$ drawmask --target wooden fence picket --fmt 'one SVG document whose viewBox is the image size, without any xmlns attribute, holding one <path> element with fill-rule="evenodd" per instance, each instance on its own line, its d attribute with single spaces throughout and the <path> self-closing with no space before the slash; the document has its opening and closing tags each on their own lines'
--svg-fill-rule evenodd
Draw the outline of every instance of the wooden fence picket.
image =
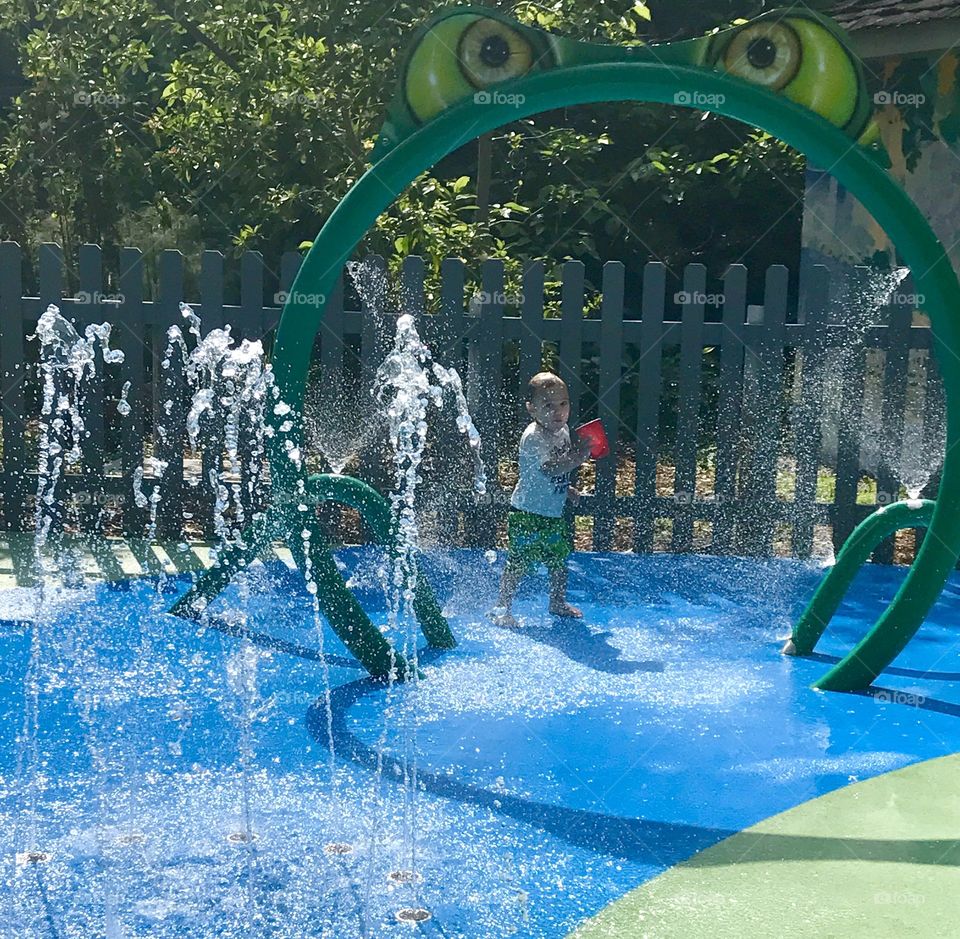
<svg viewBox="0 0 960 939">
<path fill-rule="evenodd" d="M 40 300 L 38 314 L 44 312 L 49 304 L 61 305 L 64 292 L 65 273 L 63 252 L 59 245 L 48 243 L 44 243 L 39 246 L 38 266 L 39 270 L 39 296 Z"/>
<path fill-rule="evenodd" d="M 845 324 L 841 330 L 848 360 L 842 371 L 840 414 L 836 462 L 836 484 L 833 511 L 833 546 L 837 551 L 858 523 L 857 503 L 860 472 L 864 393 L 866 370 L 866 349 L 861 339 L 865 327 L 863 323 L 854 320 Z M 870 274 L 867 269 L 857 269 L 857 283 L 865 283 Z M 853 296 L 861 295 L 858 286 Z"/>
<path fill-rule="evenodd" d="M 780 436 L 780 412 L 783 399 L 784 340 L 788 273 L 784 266 L 774 265 L 766 273 L 763 312 L 752 322 L 747 318 L 751 337 L 746 346 L 746 356 L 754 356 L 744 365 L 753 367 L 755 374 L 751 392 L 752 400 L 748 412 L 750 416 L 749 457 L 740 515 L 744 535 L 743 546 L 748 555 L 766 556 L 772 552 L 772 540 L 778 505 L 776 490 Z"/>
<path fill-rule="evenodd" d="M 654 517 L 657 510 L 656 476 L 659 440 L 659 422 L 662 370 L 662 347 L 668 334 L 673 335 L 678 324 L 665 324 L 664 319 L 666 280 L 666 267 L 658 262 L 649 262 L 644 269 L 642 305 L 642 318 L 640 324 L 640 358 L 637 368 L 637 425 L 635 451 L 634 550 L 638 553 L 651 551 L 653 546 Z"/>
<path fill-rule="evenodd" d="M 107 455 L 106 417 L 107 401 L 107 378 L 106 367 L 98 355 L 95 361 L 96 373 L 92 380 L 87 382 L 81 413 L 85 427 L 85 436 L 81 474 L 83 478 L 75 498 L 82 529 L 93 530 L 96 526 L 105 494 L 105 462 Z M 79 247 L 79 275 L 80 295 L 73 309 L 78 333 L 83 334 L 88 325 L 111 322 L 116 318 L 117 304 L 104 297 L 103 282 L 102 257 L 100 245 L 84 244 Z"/>
<path fill-rule="evenodd" d="M 224 307 L 224 255 L 219 250 L 206 250 L 202 252 L 199 284 L 200 294 L 199 310 L 195 310 L 201 318 L 204 333 L 224 327 L 226 323 Z"/>
<path fill-rule="evenodd" d="M 694 518 L 697 482 L 697 464 L 700 424 L 699 420 L 703 347 L 703 334 L 706 294 L 706 268 L 701 264 L 689 264 L 685 270 L 683 290 L 681 294 L 682 314 L 678 393 L 678 411 L 676 440 L 674 446 L 675 475 L 673 499 L 676 507 L 675 511 L 671 547 L 674 552 L 690 552 L 693 547 Z"/>
<path fill-rule="evenodd" d="M 625 269 L 621 262 L 606 262 L 603 270 L 598 398 L 598 416 L 604 426 L 610 446 L 610 455 L 597 464 L 593 514 L 594 520 L 593 550 L 609 550 L 614 529 L 616 480 L 620 450 L 620 408 L 623 373 L 623 326 Z"/>
<path fill-rule="evenodd" d="M 523 295 L 521 309 L 521 328 L 519 350 L 519 368 L 521 420 L 525 424 L 527 420 L 524 402 L 529 378 L 541 371 L 543 355 L 542 339 L 543 335 L 545 266 L 541 261 L 533 261 L 526 264 L 523 275 Z"/>
<path fill-rule="evenodd" d="M 201 448 L 200 478 L 196 480 L 193 495 L 195 500 L 197 515 L 202 518 L 211 518 L 215 501 L 215 482 L 222 470 L 223 450 L 223 422 L 221 412 L 217 409 L 203 415 L 199 440 Z M 195 311 L 201 318 L 204 336 L 214 329 L 220 329 L 228 325 L 224 305 L 224 256 L 220 251 L 206 250 L 202 254 L 200 276 L 200 309 Z"/>
<path fill-rule="evenodd" d="M 8 531 L 20 531 L 25 521 L 28 484 L 25 439 L 27 416 L 25 385 L 29 380 L 30 368 L 26 354 L 24 321 L 21 304 L 22 290 L 22 255 L 20 245 L 14 242 L 2 242 L 0 246 L 0 399 L 2 411 L 3 465 L 2 479 L 3 501 L 3 528 Z"/>
<path fill-rule="evenodd" d="M 814 546 L 814 522 L 821 451 L 821 412 L 823 396 L 823 373 L 826 351 L 825 333 L 829 301 L 829 274 L 825 266 L 817 265 L 810 269 L 803 306 L 802 341 L 800 346 L 801 362 L 801 389 L 794 422 L 796 473 L 793 504 L 793 536 L 792 549 L 798 556 L 810 556 Z"/>
<path fill-rule="evenodd" d="M 561 324 L 558 352 L 558 374 L 567 384 L 570 400 L 571 419 L 577 422 L 579 417 L 579 405 L 583 390 L 582 371 L 582 344 L 584 305 L 584 289 L 585 271 L 583 263 L 578 261 L 567 261 L 562 266 Z"/>
<path fill-rule="evenodd" d="M 124 533 L 142 536 L 148 513 L 134 501 L 134 475 L 136 470 L 144 468 L 144 439 L 152 433 L 153 423 L 146 419 L 150 387 L 147 380 L 147 367 L 146 319 L 143 301 L 144 270 L 142 252 L 137 248 L 124 248 L 120 255 L 120 271 L 118 283 L 122 301 L 118 310 L 119 332 L 118 346 L 124 354 L 124 361 L 121 371 L 122 382 L 129 381 L 126 400 L 130 412 L 119 417 L 120 457 L 120 489 L 118 499 L 122 514 Z"/>
<path fill-rule="evenodd" d="M 743 265 L 731 265 L 724 278 L 724 300 L 721 320 L 718 411 L 717 418 L 714 496 L 714 521 L 711 539 L 711 550 L 721 554 L 729 554 L 734 550 L 737 495 L 737 472 L 740 453 L 744 358 L 744 335 L 748 271 Z"/>
<path fill-rule="evenodd" d="M 441 285 L 439 307 L 436 314 L 438 320 L 436 332 L 437 344 L 433 347 L 435 356 L 442 362 L 448 363 L 462 371 L 464 359 L 463 341 L 466 327 L 464 320 L 464 287 L 466 276 L 466 270 L 463 261 L 458 258 L 447 258 L 441 264 Z"/>
<path fill-rule="evenodd" d="M 261 339 L 272 325 L 267 311 L 264 307 L 264 266 L 262 254 L 255 251 L 245 251 L 240 258 L 240 291 L 241 306 L 239 312 L 241 327 L 235 338 Z"/>
<path fill-rule="evenodd" d="M 360 379 L 363 384 L 372 388 L 376 387 L 378 366 L 384 359 L 388 349 L 386 336 L 387 320 L 395 321 L 388 294 L 389 279 L 385 259 L 378 255 L 371 255 L 365 260 L 355 276 L 360 294 L 361 317 L 360 338 Z M 378 489 L 385 489 L 392 484 L 392 479 L 379 454 L 373 453 L 369 450 L 362 451 L 358 473 Z"/>
<path fill-rule="evenodd" d="M 464 360 L 464 338 L 466 329 L 464 311 L 464 288 L 466 277 L 466 267 L 460 258 L 447 258 L 442 261 L 440 269 L 441 279 L 439 305 L 432 318 L 434 343 L 431 347 L 435 360 L 448 367 L 455 367 L 461 376 L 465 376 Z M 450 497 L 439 501 L 436 513 L 437 539 L 444 544 L 452 544 L 458 541 L 461 515 L 472 513 L 473 497 L 464 486 L 450 493 Z M 437 437 L 440 454 L 437 463 L 439 473 L 446 473 L 456 446 L 462 446 L 462 440 L 454 444 L 459 434 L 456 428 L 446 421 Z"/>
</svg>

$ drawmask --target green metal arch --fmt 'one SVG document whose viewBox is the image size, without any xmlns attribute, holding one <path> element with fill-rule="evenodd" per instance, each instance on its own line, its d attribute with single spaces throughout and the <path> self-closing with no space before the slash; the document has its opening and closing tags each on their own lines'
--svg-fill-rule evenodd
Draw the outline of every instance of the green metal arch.
<svg viewBox="0 0 960 939">
<path fill-rule="evenodd" d="M 275 506 L 271 516 L 249 527 L 240 540 L 226 547 L 217 563 L 203 574 L 169 609 L 170 614 L 210 625 L 229 634 L 250 636 L 255 642 L 301 655 L 291 644 L 261 636 L 243 627 L 225 625 L 203 615 L 209 601 L 227 585 L 233 576 L 263 554 L 273 537 L 300 530 L 301 538 L 290 538 L 288 544 L 299 567 L 305 569 L 308 562 L 320 608 L 335 633 L 357 660 L 373 677 L 405 680 L 413 674 L 412 667 L 371 621 L 347 586 L 333 559 L 321 527 L 314 519 L 291 506 L 285 514 Z M 309 477 L 304 503 L 336 502 L 357 509 L 376 542 L 393 551 L 397 542 L 389 502 L 374 489 L 359 479 L 341 475 L 320 474 Z M 428 580 L 418 571 L 413 602 L 414 613 L 431 648 L 452 649 L 456 643 Z M 305 528 L 309 534 L 308 543 L 301 537 Z"/>
<path fill-rule="evenodd" d="M 794 626 L 791 638 L 782 651 L 787 654 L 804 656 L 812 652 L 833 617 L 857 572 L 883 540 L 898 531 L 910 528 L 924 528 L 928 526 L 935 507 L 935 501 L 917 499 L 897 502 L 880 508 L 865 519 L 848 538 L 808 605 Z"/>
<path fill-rule="evenodd" d="M 293 408 L 294 429 L 282 432 L 277 419 L 269 452 L 276 500 L 306 493 L 305 472 L 297 456 L 302 452 L 302 407 L 312 345 L 323 318 L 325 298 L 331 294 L 341 269 L 378 216 L 421 174 L 445 155 L 482 134 L 521 118 L 561 107 L 612 101 L 657 102 L 682 105 L 708 97 L 713 111 L 760 128 L 801 151 L 832 174 L 862 202 L 895 243 L 913 272 L 917 291 L 925 296 L 937 350 L 960 349 L 960 286 L 944 250 L 919 211 L 900 186 L 853 141 L 821 117 L 799 105 L 739 79 L 700 68 L 645 62 L 624 62 L 558 68 L 497 86 L 502 93 L 487 104 L 467 99 L 445 111 L 389 152 L 354 185 L 322 228 L 299 271 L 283 309 L 273 357 L 273 369 L 284 401 Z M 909 641 L 938 597 L 960 553 L 960 431 L 960 369 L 956 357 L 940 354 L 947 406 L 946 452 L 939 499 L 921 550 L 895 599 L 858 647 L 819 684 L 822 688 L 845 689 L 867 686 Z"/>
</svg>

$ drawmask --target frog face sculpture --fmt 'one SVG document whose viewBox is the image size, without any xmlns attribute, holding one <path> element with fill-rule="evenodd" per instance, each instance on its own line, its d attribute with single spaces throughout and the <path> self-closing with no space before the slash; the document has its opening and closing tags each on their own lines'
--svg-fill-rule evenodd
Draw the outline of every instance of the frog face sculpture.
<svg viewBox="0 0 960 939">
<path fill-rule="evenodd" d="M 700 38 L 667 44 L 618 46 L 579 42 L 522 24 L 495 10 L 473 7 L 454 7 L 439 13 L 417 33 L 402 64 L 399 86 L 371 158 L 374 163 L 444 111 L 470 99 L 482 104 L 500 94 L 522 94 L 523 80 L 540 72 L 600 63 L 639 62 L 692 66 L 721 72 L 769 90 L 819 114 L 856 140 L 868 130 L 872 115 L 861 64 L 849 49 L 845 36 L 832 21 L 807 10 L 773 11 L 746 23 Z"/>
</svg>

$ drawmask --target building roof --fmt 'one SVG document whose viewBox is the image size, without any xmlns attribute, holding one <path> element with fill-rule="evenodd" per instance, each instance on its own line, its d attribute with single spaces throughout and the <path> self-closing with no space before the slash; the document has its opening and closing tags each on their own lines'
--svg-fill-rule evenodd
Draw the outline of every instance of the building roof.
<svg viewBox="0 0 960 939">
<path fill-rule="evenodd" d="M 960 0 L 839 0 L 826 11 L 845 29 L 853 32 L 866 29 L 907 26 L 935 21 L 960 19 Z"/>
</svg>

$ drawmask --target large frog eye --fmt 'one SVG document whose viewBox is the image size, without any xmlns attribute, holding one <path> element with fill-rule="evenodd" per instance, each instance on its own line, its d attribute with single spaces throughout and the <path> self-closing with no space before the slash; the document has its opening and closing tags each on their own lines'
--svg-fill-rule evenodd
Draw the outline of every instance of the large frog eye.
<svg viewBox="0 0 960 939">
<path fill-rule="evenodd" d="M 505 23 L 492 19 L 478 19 L 463 32 L 458 49 L 459 64 L 468 80 L 477 88 L 485 88 L 495 83 L 520 76 L 529 71 L 534 61 L 533 48 L 527 38 Z"/>
<path fill-rule="evenodd" d="M 860 135 L 869 122 L 871 110 L 861 69 L 843 42 L 842 35 L 813 14 L 767 15 L 726 34 L 718 34 L 712 55 L 714 67 L 781 94 L 819 114 L 855 137 Z"/>
<path fill-rule="evenodd" d="M 802 61 L 802 53 L 800 37 L 791 27 L 782 23 L 762 23 L 740 30 L 730 43 L 723 57 L 723 67 L 730 73 L 773 90 L 780 90 L 796 77 Z"/>
<path fill-rule="evenodd" d="M 537 32 L 499 18 L 475 12 L 457 11 L 434 22 L 423 35 L 408 59 L 404 74 L 403 85 L 407 106 L 416 121 L 424 122 L 459 100 L 497 83 L 522 76 L 550 59 L 549 49 L 543 41 L 543 48 L 537 48 Z"/>
</svg>

